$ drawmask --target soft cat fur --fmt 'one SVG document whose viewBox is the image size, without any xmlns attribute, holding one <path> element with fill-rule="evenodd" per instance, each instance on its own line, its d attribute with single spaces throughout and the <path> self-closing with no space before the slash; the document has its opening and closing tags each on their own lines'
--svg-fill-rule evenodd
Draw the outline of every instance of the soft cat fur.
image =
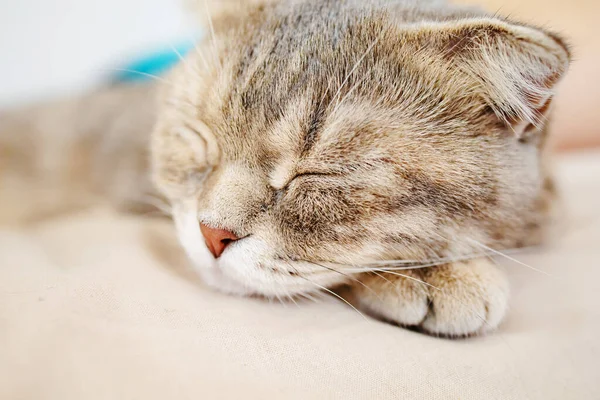
<svg viewBox="0 0 600 400">
<path fill-rule="evenodd" d="M 75 177 L 65 176 L 67 188 L 77 187 L 70 199 L 81 201 L 81 193 L 100 192 L 121 205 L 140 197 L 147 183 L 142 155 L 150 123 L 156 121 L 151 143 L 153 183 L 170 202 L 182 245 L 206 282 L 219 290 L 240 295 L 292 296 L 344 285 L 351 287 L 349 299 L 359 308 L 377 317 L 439 335 L 458 336 L 477 334 L 497 327 L 505 313 L 509 296 L 506 278 L 485 255 L 490 251 L 539 243 L 551 217 L 553 190 L 543 155 L 547 118 L 554 86 L 566 72 L 570 55 L 563 41 L 552 33 L 475 10 L 446 5 L 440 1 L 347 0 L 231 1 L 219 2 L 220 10 L 210 9 L 212 34 L 172 73 L 160 91 L 156 114 L 147 99 L 153 87 L 113 89 L 90 98 L 87 108 L 106 110 L 96 118 L 85 118 L 86 133 L 78 123 L 63 136 L 75 157 L 75 168 L 61 156 L 63 170 L 76 171 Z M 58 177 L 54 164 L 39 164 L 39 132 L 48 131 L 47 125 L 32 130 L 29 111 L 24 119 L 14 115 L 4 118 L 9 160 L 35 159 L 39 169 Z M 231 244 L 217 260 L 209 253 L 198 224 L 230 230 L 242 239 Z M 37 179 L 36 169 L 26 162 L 29 179 Z M 24 132 L 38 132 L 26 146 Z M 13 182 L 23 182 L 23 176 L 10 172 Z M 102 107 L 104 102 L 114 102 L 110 112 Z M 62 108 L 75 110 L 75 102 Z M 56 141 L 48 132 L 46 142 Z M 71 185 L 69 179 L 86 185 Z"/>
</svg>

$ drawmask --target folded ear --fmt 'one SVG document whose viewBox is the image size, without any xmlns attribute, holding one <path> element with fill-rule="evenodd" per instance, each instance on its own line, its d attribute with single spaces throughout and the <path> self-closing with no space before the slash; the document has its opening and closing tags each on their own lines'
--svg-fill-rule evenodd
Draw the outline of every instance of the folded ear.
<svg viewBox="0 0 600 400">
<path fill-rule="evenodd" d="M 567 71 L 570 61 L 570 52 L 563 39 L 556 35 L 537 28 L 490 18 L 468 19 L 456 22 L 433 24 L 427 27 L 443 54 L 454 66 L 477 82 L 477 91 L 484 99 L 500 120 L 507 124 L 519 137 L 532 130 L 540 129 L 550 106 L 556 85 Z"/>
</svg>

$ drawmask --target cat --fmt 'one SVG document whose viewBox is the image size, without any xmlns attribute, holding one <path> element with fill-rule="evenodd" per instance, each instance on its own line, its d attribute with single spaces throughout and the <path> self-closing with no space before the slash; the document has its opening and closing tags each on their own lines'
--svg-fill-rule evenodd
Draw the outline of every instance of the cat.
<svg viewBox="0 0 600 400">
<path fill-rule="evenodd" d="M 198 7 L 208 18 L 209 35 L 169 75 L 156 84 L 110 89 L 87 98 L 1 116 L 5 165 L 24 164 L 19 173 L 0 168 L 5 182 L 41 182 L 40 171 L 52 178 L 51 193 L 60 184 L 64 189 L 51 203 L 86 205 L 102 197 L 121 207 L 130 206 L 152 187 L 169 203 L 181 245 L 205 282 L 220 291 L 242 296 L 291 297 L 346 287 L 345 302 L 374 317 L 434 335 L 460 337 L 485 333 L 498 327 L 506 312 L 510 295 L 506 275 L 487 257 L 495 251 L 537 244 L 543 240 L 553 216 L 555 191 L 549 171 L 545 145 L 554 88 L 568 70 L 571 54 L 563 38 L 547 30 L 438 0 L 227 0 Z M 18 189 L 3 196 L 23 208 Z M 61 151 L 62 156 L 39 158 L 49 146 Z M 41 194 L 38 209 L 52 209 Z"/>
</svg>

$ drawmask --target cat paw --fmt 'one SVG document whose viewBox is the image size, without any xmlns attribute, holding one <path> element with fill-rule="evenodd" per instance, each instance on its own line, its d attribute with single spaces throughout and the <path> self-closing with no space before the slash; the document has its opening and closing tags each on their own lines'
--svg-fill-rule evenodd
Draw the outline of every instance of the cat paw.
<svg viewBox="0 0 600 400">
<path fill-rule="evenodd" d="M 362 285 L 355 285 L 354 294 L 360 308 L 373 315 L 400 325 L 410 327 L 436 336 L 463 337 L 481 334 L 497 328 L 505 314 L 508 302 L 508 282 L 503 273 L 487 260 L 480 259 L 450 264 L 422 270 L 406 270 L 361 276 Z"/>
</svg>

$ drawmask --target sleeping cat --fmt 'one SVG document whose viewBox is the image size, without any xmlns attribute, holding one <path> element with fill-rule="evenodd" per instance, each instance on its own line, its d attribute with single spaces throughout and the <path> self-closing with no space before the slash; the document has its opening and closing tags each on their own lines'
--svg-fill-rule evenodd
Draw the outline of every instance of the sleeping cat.
<svg viewBox="0 0 600 400">
<path fill-rule="evenodd" d="M 544 146 L 553 89 L 568 68 L 570 53 L 561 37 L 541 29 L 440 1 L 392 0 L 228 0 L 209 10 L 211 34 L 161 83 L 108 90 L 84 99 L 2 116 L 3 196 L 12 205 L 3 209 L 50 210 L 56 205 L 88 204 L 100 196 L 118 205 L 129 205 L 150 188 L 149 179 L 169 203 L 181 244 L 203 279 L 214 288 L 231 294 L 288 297 L 349 286 L 349 300 L 360 310 L 393 323 L 444 336 L 467 336 L 497 328 L 508 307 L 507 277 L 486 257 L 495 251 L 540 243 L 550 221 L 554 191 L 545 163 Z M 20 187 L 33 182 L 40 195 L 28 196 L 26 208 Z M 151 163 L 144 162 L 149 147 Z"/>
</svg>

